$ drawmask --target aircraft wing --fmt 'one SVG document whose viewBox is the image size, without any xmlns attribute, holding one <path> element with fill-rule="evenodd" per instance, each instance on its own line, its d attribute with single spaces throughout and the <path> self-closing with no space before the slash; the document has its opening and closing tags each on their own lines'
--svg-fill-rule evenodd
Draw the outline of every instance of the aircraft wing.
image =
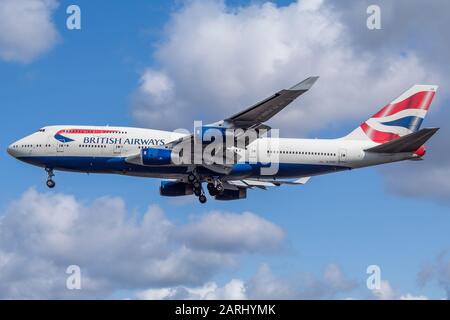
<svg viewBox="0 0 450 320">
<path fill-rule="evenodd" d="M 270 130 L 270 127 L 263 123 L 270 119 L 298 97 L 306 92 L 312 87 L 319 77 L 313 76 L 304 80 L 288 89 L 284 89 L 276 93 L 262 101 L 252 106 L 247 109 L 219 122 L 207 125 L 201 128 L 195 128 L 196 132 L 167 143 L 162 147 L 168 149 L 180 148 L 190 145 L 190 151 L 194 149 L 194 141 L 203 135 L 203 128 L 240 129 Z M 215 172 L 222 174 L 227 174 L 232 170 L 232 165 L 218 165 L 214 163 L 211 165 L 206 165 L 202 158 L 201 161 L 193 161 L 190 163 L 202 163 L 201 166 L 205 167 Z M 191 151 L 191 160 L 194 160 L 195 157 L 202 156 L 202 154 L 195 154 Z M 237 139 L 245 133 L 241 132 L 234 137 Z M 246 145 L 250 144 L 254 138 L 246 140 Z M 235 163 L 237 159 L 230 163 Z"/>
<path fill-rule="evenodd" d="M 230 127 L 235 128 L 250 129 L 248 128 L 270 130 L 269 126 L 262 124 L 271 118 L 283 109 L 301 95 L 308 91 L 314 84 L 318 80 L 319 76 L 309 77 L 288 89 L 284 89 L 278 92 L 258 103 L 220 122 L 221 124 L 225 123 Z M 165 146 L 170 148 L 181 143 L 186 143 L 193 140 L 194 134 L 191 134 L 167 143 Z M 214 126 L 215 124 L 210 125 Z"/>
<path fill-rule="evenodd" d="M 308 91 L 313 85 L 319 77 L 314 76 L 308 78 L 288 89 L 284 89 L 250 107 L 249 108 L 234 115 L 226 119 L 224 121 L 233 124 L 235 128 L 249 128 L 267 121 L 283 109 L 301 95 Z"/>
</svg>

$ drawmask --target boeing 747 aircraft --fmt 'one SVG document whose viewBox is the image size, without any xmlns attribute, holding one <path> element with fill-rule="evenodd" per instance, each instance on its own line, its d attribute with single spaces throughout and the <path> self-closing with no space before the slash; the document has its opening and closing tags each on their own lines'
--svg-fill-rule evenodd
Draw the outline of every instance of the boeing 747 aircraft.
<svg viewBox="0 0 450 320">
<path fill-rule="evenodd" d="M 437 89 L 436 85 L 415 85 L 380 110 L 347 135 L 336 139 L 292 139 L 273 137 L 273 131 L 265 123 L 294 100 L 309 90 L 319 77 L 311 77 L 288 89 L 282 90 L 245 110 L 216 123 L 194 127 L 194 133 L 183 133 L 140 128 L 100 126 L 63 125 L 43 127 L 36 132 L 13 143 L 8 148 L 8 153 L 23 162 L 44 168 L 48 172 L 47 187 L 55 188 L 54 175 L 55 170 L 91 173 L 110 173 L 162 179 L 159 193 L 163 196 L 181 196 L 195 194 L 202 204 L 207 200 L 203 185 L 207 186 L 208 193 L 218 200 L 246 199 L 248 188 L 265 188 L 285 184 L 302 185 L 312 176 L 405 160 L 421 160 L 425 153 L 425 143 L 439 128 L 419 129 Z"/>
</svg>

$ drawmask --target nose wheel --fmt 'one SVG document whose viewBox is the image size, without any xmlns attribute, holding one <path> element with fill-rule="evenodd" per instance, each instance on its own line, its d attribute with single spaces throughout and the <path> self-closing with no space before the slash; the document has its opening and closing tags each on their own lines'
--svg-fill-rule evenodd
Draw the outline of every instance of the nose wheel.
<svg viewBox="0 0 450 320">
<path fill-rule="evenodd" d="M 48 175 L 46 183 L 47 187 L 51 189 L 55 187 L 56 183 L 55 182 L 52 178 L 55 176 L 53 172 L 53 169 L 47 168 L 45 169 Z"/>
<path fill-rule="evenodd" d="M 55 187 L 56 183 L 55 184 L 54 180 L 50 179 L 46 181 L 46 183 L 47 187 L 52 189 L 53 188 Z"/>
</svg>

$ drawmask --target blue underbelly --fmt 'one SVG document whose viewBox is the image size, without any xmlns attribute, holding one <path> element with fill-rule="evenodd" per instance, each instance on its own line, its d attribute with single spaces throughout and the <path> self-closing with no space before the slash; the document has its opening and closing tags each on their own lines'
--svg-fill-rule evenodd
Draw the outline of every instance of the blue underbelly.
<svg viewBox="0 0 450 320">
<path fill-rule="evenodd" d="M 250 167 L 252 168 L 249 177 L 262 177 L 266 176 L 282 178 L 309 176 L 345 170 L 351 169 L 349 167 L 339 166 L 334 165 L 314 164 L 290 163 L 284 163 L 272 164 L 272 169 L 267 165 L 259 163 L 254 164 L 236 164 L 232 171 L 230 175 L 239 175 L 239 173 L 243 172 Z"/>
<path fill-rule="evenodd" d="M 24 162 L 43 167 L 49 167 L 58 170 L 74 171 L 96 173 L 145 173 L 149 174 L 153 173 L 158 174 L 182 174 L 186 173 L 188 168 L 185 166 L 142 166 L 127 163 L 123 157 L 96 157 L 74 156 L 34 156 L 19 158 Z M 333 165 L 290 163 L 280 163 L 271 169 L 266 165 L 258 163 L 253 164 L 243 163 L 237 163 L 229 175 L 234 176 L 259 177 L 267 176 L 284 178 L 305 176 L 322 174 L 350 169 L 347 167 Z M 198 170 L 200 174 L 209 174 L 218 175 L 204 168 Z"/>
<path fill-rule="evenodd" d="M 160 166 L 150 167 L 131 164 L 126 162 L 124 157 L 96 157 L 74 156 L 49 156 L 47 157 L 24 157 L 19 159 L 23 161 L 35 165 L 43 167 L 48 167 L 57 170 L 84 172 L 95 173 L 124 173 L 129 172 L 140 173 L 166 173 L 181 174 L 186 172 L 186 167 L 174 166 Z"/>
</svg>

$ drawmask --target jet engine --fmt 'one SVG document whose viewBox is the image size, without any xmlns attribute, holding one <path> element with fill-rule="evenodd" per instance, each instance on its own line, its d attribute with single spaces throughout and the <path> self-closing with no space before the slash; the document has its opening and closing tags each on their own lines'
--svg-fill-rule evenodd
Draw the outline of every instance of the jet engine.
<svg viewBox="0 0 450 320">
<path fill-rule="evenodd" d="M 195 139 L 197 139 L 197 141 L 201 141 L 201 143 L 206 145 L 211 143 L 215 141 L 216 138 L 220 138 L 224 143 L 225 139 L 226 133 L 227 128 L 225 127 L 213 126 L 204 126 L 196 128 L 195 133 Z"/>
<path fill-rule="evenodd" d="M 237 190 L 233 190 L 225 189 L 222 194 L 218 195 L 215 196 L 215 199 L 218 200 L 230 200 L 245 199 L 247 194 L 247 189 L 245 188 L 240 188 Z"/>
<path fill-rule="evenodd" d="M 163 196 L 175 197 L 177 196 L 192 195 L 193 193 L 193 189 L 191 185 L 187 183 L 176 181 L 161 181 L 160 191 L 160 195 Z"/>
<path fill-rule="evenodd" d="M 172 163 L 172 150 L 170 149 L 158 148 L 144 148 L 146 149 L 142 149 L 141 154 L 142 164 L 145 165 L 168 165 Z"/>
</svg>

